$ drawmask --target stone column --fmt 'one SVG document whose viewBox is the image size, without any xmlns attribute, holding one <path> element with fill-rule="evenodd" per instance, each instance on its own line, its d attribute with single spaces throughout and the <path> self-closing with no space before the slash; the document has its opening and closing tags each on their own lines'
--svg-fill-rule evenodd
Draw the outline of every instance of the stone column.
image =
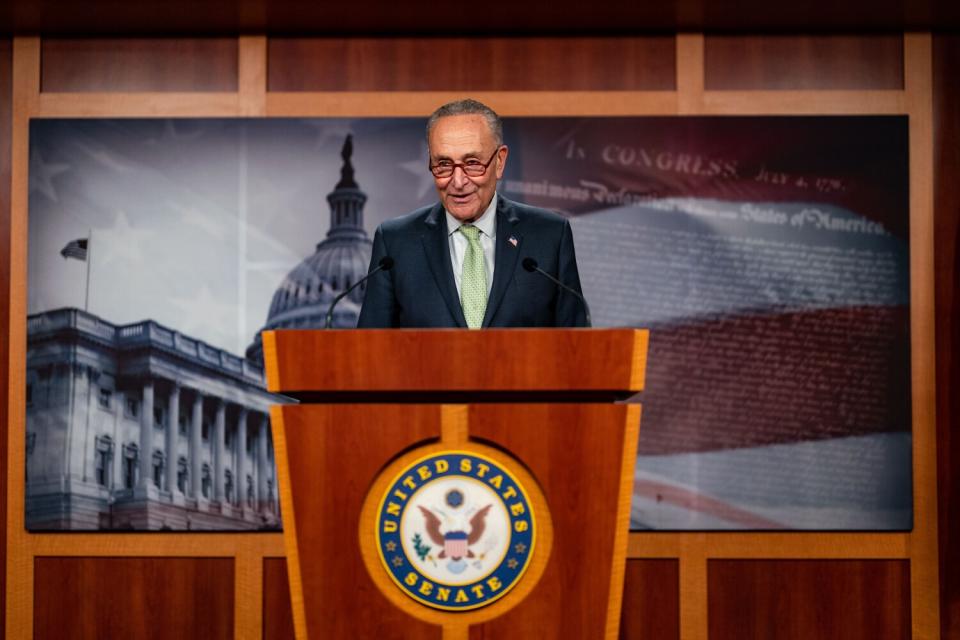
<svg viewBox="0 0 960 640">
<path fill-rule="evenodd" d="M 213 461 L 213 472 L 214 476 L 213 480 L 214 492 L 213 499 L 219 501 L 224 500 L 224 472 L 225 450 L 225 417 L 226 405 L 223 399 L 218 399 L 211 450 Z"/>
<path fill-rule="evenodd" d="M 111 488 L 117 490 L 124 489 L 123 480 L 123 466 L 124 448 L 127 443 L 122 440 L 122 431 L 119 427 L 124 415 L 126 399 L 126 395 L 124 391 L 117 389 L 114 395 L 113 419 L 114 423 L 113 428 L 113 432 L 114 448 L 112 461 Z"/>
<path fill-rule="evenodd" d="M 87 367 L 86 371 L 87 403 L 84 426 L 83 446 L 80 451 L 81 457 L 80 463 L 82 470 L 82 482 L 95 482 L 95 456 L 91 457 L 89 451 L 96 448 L 96 440 L 93 435 L 96 431 L 94 416 L 97 416 L 99 387 L 97 383 L 101 373 L 93 367 Z M 94 462 L 93 467 L 88 463 Z"/>
<path fill-rule="evenodd" d="M 140 464 L 140 475 L 137 486 L 143 488 L 147 488 L 152 480 L 152 449 L 154 413 L 154 384 L 152 380 L 148 380 L 143 383 L 140 420 L 141 429 L 139 446 Z"/>
<path fill-rule="evenodd" d="M 235 472 L 236 498 L 236 503 L 242 508 L 246 508 L 246 491 L 247 485 L 245 471 L 245 464 L 247 440 L 247 434 L 248 412 L 246 408 L 241 407 L 237 421 L 236 456 Z"/>
<path fill-rule="evenodd" d="M 64 477 L 69 479 L 86 480 L 86 461 L 90 456 L 87 446 L 87 440 L 90 429 L 90 396 L 91 392 L 90 377 L 90 367 L 76 362 L 71 365 L 67 365 L 67 391 L 69 395 L 70 408 L 67 414 L 67 421 L 66 446 L 64 450 Z"/>
<path fill-rule="evenodd" d="M 267 510 L 268 498 L 267 492 L 268 468 L 267 452 L 269 435 L 269 418 L 261 413 L 257 439 L 257 510 L 263 512 Z"/>
<path fill-rule="evenodd" d="M 190 426 L 189 454 L 190 462 L 190 477 L 191 497 L 198 499 L 202 497 L 201 477 L 202 451 L 201 441 L 202 435 L 203 409 L 203 396 L 199 390 L 195 390 L 192 409 L 192 416 Z"/>
<path fill-rule="evenodd" d="M 172 494 L 177 492 L 176 476 L 177 470 L 177 452 L 176 448 L 179 426 L 180 404 L 180 389 L 177 383 L 173 382 L 168 400 L 167 421 L 165 436 L 165 445 L 166 465 L 165 470 L 167 490 Z"/>
</svg>

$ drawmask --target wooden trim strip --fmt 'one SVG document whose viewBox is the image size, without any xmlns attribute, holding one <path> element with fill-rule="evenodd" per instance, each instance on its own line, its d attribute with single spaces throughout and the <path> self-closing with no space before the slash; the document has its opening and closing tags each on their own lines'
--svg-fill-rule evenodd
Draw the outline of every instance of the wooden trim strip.
<svg viewBox="0 0 960 640">
<path fill-rule="evenodd" d="M 894 90 L 856 91 L 708 91 L 704 92 L 702 109 L 697 114 L 704 115 L 873 115 L 901 114 L 906 112 L 906 100 L 903 92 Z"/>
<path fill-rule="evenodd" d="M 901 114 L 906 112 L 905 94 L 901 91 L 705 91 L 697 98 L 682 93 L 652 92 L 527 92 L 478 94 L 477 98 L 493 104 L 503 116 L 620 116 L 685 115 L 863 115 Z M 289 117 L 425 117 L 437 104 L 455 98 L 457 94 L 420 92 L 259 93 L 254 88 L 247 94 L 154 93 L 83 93 L 39 94 L 36 112 L 37 117 L 223 117 L 246 116 Z M 245 86 L 255 87 L 257 71 L 244 69 L 252 78 L 245 81 Z"/>
<path fill-rule="evenodd" d="M 812 532 L 634 532 L 629 535 L 628 558 L 679 558 L 686 548 L 694 547 L 702 549 L 708 558 L 797 558 L 823 559 L 858 558 L 880 558 L 899 559 L 911 557 L 911 533 L 874 533 L 854 532 L 846 533 Z"/>
<path fill-rule="evenodd" d="M 638 403 L 627 406 L 620 474 L 620 490 L 618 501 L 613 544 L 613 552 L 606 629 L 606 637 L 610 640 L 616 640 L 619 636 L 629 532 L 633 483 L 640 426 L 641 407 Z"/>
<path fill-rule="evenodd" d="M 261 332 L 262 344 L 265 368 L 267 387 L 268 391 L 274 393 L 283 386 L 280 382 L 280 370 L 277 353 L 277 338 L 274 330 L 270 330 Z"/>
<path fill-rule="evenodd" d="M 469 640 L 470 634 L 468 625 L 454 623 L 447 623 L 442 626 L 442 640 Z"/>
<path fill-rule="evenodd" d="M 910 227 L 911 361 L 913 414 L 913 431 L 914 529 L 910 537 L 911 621 L 914 638 L 938 638 L 940 629 L 939 611 L 936 421 L 935 410 L 936 400 L 934 266 L 933 117 L 932 40 L 930 34 L 908 33 L 904 39 L 904 68 L 909 118 L 910 161 Z"/>
<path fill-rule="evenodd" d="M 640 392 L 645 388 L 645 384 L 649 347 L 650 331 L 645 329 L 635 331 L 632 358 L 630 382 L 630 390 Z"/>
<path fill-rule="evenodd" d="M 671 115 L 676 113 L 676 93 L 671 91 L 624 92 L 477 92 L 473 97 L 491 105 L 502 116 L 592 116 L 636 115 Z M 268 92 L 266 116 L 281 117 L 426 117 L 440 104 L 463 97 L 461 93 L 442 92 Z"/>
<path fill-rule="evenodd" d="M 40 40 L 34 37 L 13 39 L 13 115 L 11 139 L 12 184 L 11 189 L 10 248 L 9 335 L 4 337 L 9 345 L 7 404 L 8 410 L 7 436 L 8 440 L 7 481 L 7 525 L 6 638 L 29 638 L 33 636 L 33 621 L 34 555 L 24 527 L 24 518 L 25 384 L 26 355 L 27 265 L 29 134 L 29 119 L 35 110 L 40 88 Z"/>
<path fill-rule="evenodd" d="M 283 406 L 275 405 L 270 409 L 275 457 L 278 475 L 278 486 L 281 502 L 281 511 L 283 515 L 285 531 L 283 538 L 285 546 L 291 602 L 295 633 L 297 640 L 308 640 L 308 635 L 305 615 L 299 557 L 294 502 L 290 486 L 291 481 L 283 416 Z"/>
<path fill-rule="evenodd" d="M 705 78 L 704 63 L 704 35 L 700 33 L 683 33 L 676 36 L 676 84 L 678 95 L 678 114 L 700 114 L 703 110 L 703 105 Z"/>
<path fill-rule="evenodd" d="M 568 93 L 528 92 L 477 94 L 477 98 L 492 105 L 504 116 L 729 115 L 840 115 L 903 114 L 906 110 L 904 91 L 706 91 L 699 97 L 673 92 L 572 92 Z M 295 93 L 271 93 L 267 94 L 266 116 L 331 117 L 424 117 L 438 104 L 456 98 L 457 94 L 425 92 Z"/>
<path fill-rule="evenodd" d="M 234 636 L 236 640 L 241 640 L 260 637 L 263 629 L 263 568 L 264 560 L 263 555 L 249 545 L 242 544 L 236 554 L 234 561 Z"/>
<path fill-rule="evenodd" d="M 708 576 L 707 557 L 702 546 L 692 539 L 687 540 L 679 559 L 679 595 L 680 627 L 679 640 L 706 640 L 708 636 Z"/>
<path fill-rule="evenodd" d="M 267 69 L 267 36 L 241 36 L 239 40 L 238 65 L 238 85 L 240 108 L 241 115 L 249 117 L 262 116 L 266 113 Z"/>
<path fill-rule="evenodd" d="M 180 557 L 231 557 L 241 553 L 259 553 L 266 557 L 282 556 L 285 552 L 283 533 L 164 533 L 152 532 L 148 533 L 48 533 L 24 534 L 24 540 L 33 554 L 40 556 L 125 557 L 175 556 Z"/>
<path fill-rule="evenodd" d="M 577 93 L 547 96 L 529 93 L 478 95 L 505 116 L 586 116 L 725 115 L 881 115 L 906 113 L 906 100 L 902 91 L 714 91 L 702 93 L 702 106 L 685 97 L 682 103 L 675 92 L 639 92 Z M 426 92 L 420 93 L 377 92 L 372 93 L 267 93 L 263 95 L 264 106 L 258 106 L 259 97 L 236 94 L 156 93 L 117 94 L 105 93 L 39 94 L 36 117 L 232 117 L 248 115 L 272 117 L 424 117 L 438 104 L 456 96 Z"/>
<path fill-rule="evenodd" d="M 180 117 L 234 117 L 242 114 L 242 101 L 239 93 L 203 93 L 145 92 L 141 93 L 71 93 L 39 94 L 36 117 L 78 118 L 137 117 L 161 118 Z"/>
<path fill-rule="evenodd" d="M 464 404 L 445 404 L 440 406 L 441 414 L 441 441 L 444 447 L 449 448 L 456 448 L 461 446 L 468 441 L 469 423 L 468 425 L 469 417 L 468 405 Z"/>
<path fill-rule="evenodd" d="M 676 92 L 575 92 L 557 95 L 526 92 L 477 95 L 479 99 L 493 104 L 503 116 L 635 116 L 676 115 L 866 115 L 901 114 L 906 112 L 904 92 L 899 91 L 714 91 L 702 93 L 700 106 L 696 101 Z M 87 93 L 39 94 L 36 112 L 37 117 L 226 117 L 245 116 L 290 117 L 425 117 L 438 103 L 455 98 L 453 94 L 389 92 L 364 93 L 270 93 L 260 94 L 133 93 L 129 94 Z"/>
</svg>

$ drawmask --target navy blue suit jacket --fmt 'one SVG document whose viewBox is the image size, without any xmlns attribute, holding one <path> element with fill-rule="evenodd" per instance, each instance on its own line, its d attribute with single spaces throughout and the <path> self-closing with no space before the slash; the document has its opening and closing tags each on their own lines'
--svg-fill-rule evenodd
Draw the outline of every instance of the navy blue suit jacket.
<svg viewBox="0 0 960 640">
<path fill-rule="evenodd" d="M 542 269 L 577 291 L 581 291 L 571 229 L 568 221 L 558 214 L 510 201 L 498 195 L 494 276 L 482 327 L 564 327 L 585 326 L 586 318 L 582 303 L 574 296 L 561 290 L 541 274 L 528 272 L 522 268 L 523 258 L 532 257 Z M 390 271 L 377 273 L 367 282 L 365 297 L 358 323 L 359 328 L 416 327 L 424 328 L 466 327 L 452 268 L 446 219 L 442 205 L 438 203 L 383 223 L 376 230 L 372 248 L 371 271 L 385 255 L 394 258 L 394 266 Z"/>
</svg>

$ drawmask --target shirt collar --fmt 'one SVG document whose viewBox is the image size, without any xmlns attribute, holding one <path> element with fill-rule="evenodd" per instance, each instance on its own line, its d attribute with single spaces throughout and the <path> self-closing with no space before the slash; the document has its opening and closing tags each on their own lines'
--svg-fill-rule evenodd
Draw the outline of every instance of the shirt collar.
<svg viewBox="0 0 960 640">
<path fill-rule="evenodd" d="M 488 206 L 480 217 L 471 224 L 476 227 L 484 234 L 492 238 L 495 234 L 496 224 L 496 217 L 495 213 L 498 197 L 496 191 Z M 448 233 L 450 235 L 456 232 L 462 224 L 462 223 L 445 210 Z"/>
</svg>

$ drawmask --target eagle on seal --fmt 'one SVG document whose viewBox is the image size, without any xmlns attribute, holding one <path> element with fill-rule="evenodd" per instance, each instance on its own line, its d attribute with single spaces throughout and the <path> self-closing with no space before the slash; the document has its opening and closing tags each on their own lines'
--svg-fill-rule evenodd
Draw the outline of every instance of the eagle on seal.
<svg viewBox="0 0 960 640">
<path fill-rule="evenodd" d="M 448 557 L 455 561 L 459 561 L 462 557 L 473 558 L 475 554 L 468 548 L 479 541 L 483 535 L 486 525 L 486 518 L 492 505 L 488 504 L 475 513 L 470 520 L 470 531 L 454 530 L 441 534 L 441 519 L 423 506 L 418 506 L 425 518 L 425 527 L 428 535 L 434 543 L 443 547 L 438 557 L 442 559 Z"/>
</svg>

